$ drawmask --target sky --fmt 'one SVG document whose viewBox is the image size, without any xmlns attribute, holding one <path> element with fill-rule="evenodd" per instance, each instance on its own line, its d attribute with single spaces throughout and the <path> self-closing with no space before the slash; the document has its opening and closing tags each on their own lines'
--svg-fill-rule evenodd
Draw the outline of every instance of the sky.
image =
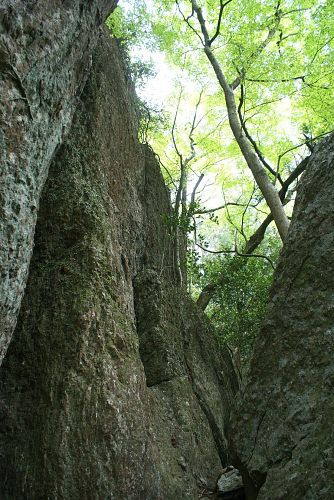
<svg viewBox="0 0 334 500">
<path fill-rule="evenodd" d="M 139 59 L 143 62 L 152 63 L 154 68 L 155 76 L 148 78 L 144 85 L 137 89 L 137 92 L 140 98 L 152 105 L 152 107 L 160 109 L 163 108 L 172 93 L 175 79 L 177 78 L 177 74 L 170 65 L 168 65 L 164 54 L 160 52 L 151 52 L 144 48 L 135 48 L 131 51 L 131 55 L 135 60 Z"/>
</svg>

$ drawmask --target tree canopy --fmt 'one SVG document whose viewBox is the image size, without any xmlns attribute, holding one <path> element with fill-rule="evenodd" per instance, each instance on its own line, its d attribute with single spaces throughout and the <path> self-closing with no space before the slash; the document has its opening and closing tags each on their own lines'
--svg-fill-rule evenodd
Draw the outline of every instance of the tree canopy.
<svg viewBox="0 0 334 500">
<path fill-rule="evenodd" d="M 163 54 L 175 79 L 174 87 L 164 107 L 164 120 L 147 122 L 146 130 L 148 139 L 158 155 L 166 180 L 173 193 L 174 211 L 170 226 L 177 250 L 182 235 L 188 233 L 188 253 L 190 265 L 190 281 L 199 295 L 198 303 L 204 310 L 215 294 L 219 295 L 227 269 L 232 269 L 229 261 L 222 261 L 221 256 L 237 255 L 239 264 L 232 272 L 243 277 L 253 274 L 239 263 L 248 256 L 258 256 L 264 263 L 256 267 L 258 274 L 267 265 L 263 278 L 268 290 L 267 268 L 271 273 L 277 253 L 277 232 L 272 228 L 267 242 L 263 242 L 268 227 L 273 219 L 283 242 L 287 233 L 297 184 L 318 139 L 332 131 L 334 119 L 331 107 L 333 98 L 334 36 L 334 3 L 326 0 L 253 0 L 153 0 L 149 2 L 124 2 L 115 24 L 116 34 L 124 39 L 131 39 L 131 46 L 145 47 L 145 51 Z M 146 74 L 140 62 L 142 49 L 132 67 L 138 72 L 138 67 Z M 175 262 L 180 270 L 179 256 L 176 249 Z M 202 266 L 198 272 L 198 261 Z"/>
</svg>

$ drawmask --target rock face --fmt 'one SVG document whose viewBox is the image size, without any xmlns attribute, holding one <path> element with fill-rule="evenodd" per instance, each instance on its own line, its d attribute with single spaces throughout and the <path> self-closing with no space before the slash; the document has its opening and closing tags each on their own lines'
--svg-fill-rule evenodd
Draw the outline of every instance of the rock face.
<svg viewBox="0 0 334 500">
<path fill-rule="evenodd" d="M 3 0 L 0 7 L 0 235 L 0 364 L 5 353 L 15 325 L 26 282 L 41 191 L 47 176 L 49 164 L 57 148 L 62 142 L 70 126 L 78 98 L 89 73 L 92 52 L 95 46 L 100 27 L 106 16 L 116 5 L 116 0 L 93 0 L 88 2 L 79 0 L 64 1 L 56 0 L 35 1 Z"/>
<path fill-rule="evenodd" d="M 205 319 L 174 284 L 172 252 L 167 226 L 162 223 L 162 218 L 170 209 L 169 198 L 152 151 L 137 142 L 136 117 L 131 86 L 121 63 L 117 43 L 101 34 L 94 56 L 90 76 L 79 99 L 70 132 L 55 155 L 42 196 L 36 229 L 34 250 L 27 287 L 14 337 L 1 368 L 0 391 L 0 498 L 5 499 L 161 499 L 196 498 L 199 486 L 215 480 L 227 460 L 225 439 L 223 433 L 227 405 L 233 391 L 226 383 L 219 351 Z"/>
<path fill-rule="evenodd" d="M 244 489 L 241 475 L 239 471 L 232 466 L 229 466 L 224 469 L 222 474 L 217 482 L 217 490 L 218 498 L 223 498 L 226 500 L 245 500 Z"/>
<path fill-rule="evenodd" d="M 244 480 L 248 485 L 248 498 L 271 499 L 328 499 L 333 497 L 334 485 L 334 320 L 334 200 L 333 196 L 334 174 L 334 134 L 318 146 L 301 181 L 289 234 L 280 260 L 271 294 L 271 299 L 267 317 L 256 344 L 248 380 L 234 412 L 230 434 L 234 450 L 235 462 L 243 471 Z"/>
</svg>

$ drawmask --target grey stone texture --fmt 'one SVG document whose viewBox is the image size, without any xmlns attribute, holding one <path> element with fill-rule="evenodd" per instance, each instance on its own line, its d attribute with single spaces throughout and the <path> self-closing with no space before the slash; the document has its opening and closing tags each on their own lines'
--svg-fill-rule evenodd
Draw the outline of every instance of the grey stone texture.
<svg viewBox="0 0 334 500">
<path fill-rule="evenodd" d="M 235 463 L 242 470 L 249 497 L 264 500 L 328 499 L 333 498 L 334 484 L 334 246 L 334 134 L 319 144 L 300 183 L 293 217 L 287 240 L 281 255 L 272 290 L 268 313 L 255 347 L 248 380 L 240 396 L 232 417 L 229 431 Z"/>
<path fill-rule="evenodd" d="M 15 333 L 0 371 L 0 455 L 0 499 L 134 499 L 157 500 L 194 499 L 205 485 L 213 485 L 227 459 L 226 442 L 224 434 L 228 406 L 234 390 L 229 385 L 221 354 L 205 318 L 175 284 L 169 227 L 162 220 L 170 210 L 169 196 L 153 153 L 137 141 L 137 116 L 131 84 L 121 60 L 117 42 L 101 34 L 94 54 L 89 78 L 78 100 L 71 128 L 52 161 L 41 199 L 29 277 Z"/>
<path fill-rule="evenodd" d="M 52 0 L 36 1 L 3 0 L 0 7 L 0 220 L 0 363 L 5 353 L 15 325 L 26 282 L 41 191 L 47 176 L 50 162 L 57 148 L 63 141 L 69 129 L 77 102 L 90 70 L 92 52 L 95 46 L 99 30 L 106 16 L 115 6 L 116 0 L 68 1 Z"/>
</svg>

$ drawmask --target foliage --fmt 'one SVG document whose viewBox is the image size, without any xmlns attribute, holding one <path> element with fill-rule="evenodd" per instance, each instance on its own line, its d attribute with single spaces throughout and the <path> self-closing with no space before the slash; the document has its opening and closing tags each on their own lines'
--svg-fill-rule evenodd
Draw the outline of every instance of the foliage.
<svg viewBox="0 0 334 500">
<path fill-rule="evenodd" d="M 173 179 L 177 188 L 180 177 L 180 168 L 192 142 L 195 152 L 191 161 L 191 172 L 187 180 L 190 187 L 202 173 L 215 175 L 215 182 L 223 187 L 223 202 L 234 202 L 234 207 L 217 212 L 220 226 L 215 233 L 218 237 L 210 238 L 212 243 L 220 239 L 221 227 L 233 226 L 226 248 L 240 247 L 267 215 L 268 209 L 258 188 L 253 182 L 226 118 L 226 104 L 220 87 L 203 50 L 204 36 L 195 6 L 200 6 L 212 43 L 212 50 L 230 84 L 239 79 L 235 95 L 242 121 L 253 141 L 252 147 L 258 147 L 257 155 L 266 161 L 267 176 L 279 191 L 281 184 L 313 147 L 315 138 L 333 129 L 333 114 L 328 112 L 333 98 L 334 26 L 334 6 L 332 2 L 304 0 L 263 1 L 232 0 L 225 3 L 225 8 L 220 12 L 221 1 L 199 0 L 195 3 L 188 0 L 154 0 L 152 14 L 152 28 L 161 49 L 168 56 L 170 63 L 179 68 L 178 84 L 172 101 L 176 110 L 174 117 L 173 141 L 167 131 L 154 138 L 154 145 L 168 170 L 168 180 Z M 207 216 L 205 201 L 196 220 L 198 232 L 210 233 L 213 225 L 203 222 Z M 194 109 L 198 94 L 201 94 L 197 125 L 191 132 L 192 114 L 188 109 Z M 294 200 L 295 183 L 290 186 L 287 199 Z M 187 198 L 190 203 L 190 190 L 188 186 Z M 288 215 L 292 208 L 291 204 L 287 206 Z M 221 12 L 222 22 L 217 21 Z M 163 9 L 163 19 L 160 14 Z"/>
<path fill-rule="evenodd" d="M 147 10 L 146 2 L 142 0 L 128 0 L 127 2 L 118 6 L 111 16 L 106 20 L 106 24 L 110 29 L 114 37 L 118 39 L 124 44 L 128 46 L 145 46 L 150 47 L 151 41 L 149 21 L 149 14 Z"/>
<path fill-rule="evenodd" d="M 223 20 L 219 35 L 213 44 L 215 55 L 221 63 L 230 83 L 242 73 L 244 89 L 243 115 L 252 136 L 256 139 L 265 157 L 274 169 L 278 168 L 281 174 L 288 173 L 308 151 L 304 147 L 294 149 L 280 157 L 283 153 L 301 143 L 305 143 L 304 132 L 305 126 L 313 138 L 333 128 L 334 123 L 331 108 L 333 97 L 333 74 L 334 52 L 333 48 L 334 18 L 334 6 L 333 2 L 289 0 L 278 2 L 258 0 L 250 2 L 246 0 L 233 0 L 224 9 Z M 153 30 L 159 41 L 161 50 L 165 51 L 172 63 L 180 68 L 180 80 L 188 82 L 184 85 L 193 93 L 192 82 L 206 89 L 203 105 L 206 115 L 202 128 L 197 131 L 196 137 L 199 151 L 198 156 L 212 159 L 211 164 L 220 159 L 220 171 L 231 169 L 225 163 L 233 164 L 233 168 L 244 170 L 244 162 L 232 137 L 230 129 L 224 116 L 226 112 L 220 89 L 201 49 L 200 30 L 195 15 L 189 18 L 189 26 L 182 19 L 192 15 L 189 1 L 157 1 L 155 18 L 153 14 Z M 219 1 L 206 0 L 200 2 L 211 33 L 216 30 L 219 8 Z M 275 20 L 275 8 L 278 4 L 282 17 L 279 28 L 264 50 L 259 50 Z M 183 97 L 191 107 L 188 91 Z M 204 139 L 203 132 L 211 129 L 211 133 Z M 199 160 L 196 170 L 204 167 Z M 163 20 L 158 12 L 164 9 Z M 180 130 L 184 130 L 184 124 L 180 122 Z M 240 182 L 237 174 L 233 182 Z M 239 88 L 235 97 L 241 97 Z M 222 119 L 218 129 L 213 130 Z M 180 132 L 184 139 L 187 134 Z"/>
<path fill-rule="evenodd" d="M 249 358 L 255 338 L 257 334 L 266 311 L 269 291 L 272 281 L 273 270 L 266 260 L 259 258 L 249 258 L 227 255 L 214 258 L 207 257 L 196 263 L 196 256 L 194 261 L 194 255 L 191 268 L 192 282 L 202 289 L 207 283 L 215 283 L 219 286 L 207 310 L 209 316 L 215 325 L 219 339 L 222 343 L 227 344 L 234 353 L 238 352 L 243 362 Z M 271 253 L 276 253 L 274 248 Z"/>
<path fill-rule="evenodd" d="M 158 155 L 166 181 L 171 189 L 174 211 L 167 221 L 176 242 L 178 233 L 188 234 L 188 263 L 190 284 L 199 292 L 206 284 L 215 283 L 216 291 L 208 312 L 223 334 L 222 339 L 247 355 L 263 314 L 273 270 L 265 259 L 237 257 L 267 218 L 269 211 L 263 195 L 254 181 L 232 133 L 223 92 L 203 50 L 203 35 L 198 17 L 192 7 L 200 6 L 212 42 L 211 48 L 230 85 L 239 80 L 233 92 L 240 119 L 254 151 L 265 167 L 268 178 L 278 191 L 284 182 L 313 148 L 316 141 L 334 128 L 334 116 L 332 112 L 334 77 L 334 2 L 321 0 L 229 0 L 221 12 L 222 1 L 214 0 L 153 0 L 149 2 L 128 2 L 127 22 L 115 21 L 122 36 L 141 48 L 144 42 L 149 50 L 158 50 L 167 58 L 171 74 L 176 76 L 165 111 L 163 127 L 156 123 L 146 128 L 145 135 Z M 279 246 L 274 228 L 267 243 L 263 243 L 261 252 L 274 260 Z M 287 215 L 291 215 L 298 177 L 289 186 L 285 199 Z M 205 249 L 225 252 L 224 257 L 207 256 Z M 138 71 L 146 78 L 145 69 Z"/>
<path fill-rule="evenodd" d="M 165 122 L 165 117 L 161 110 L 151 105 L 142 97 L 138 97 L 138 90 L 150 79 L 155 78 L 156 72 L 153 62 L 150 60 L 143 60 L 141 56 L 141 51 L 143 48 L 147 51 L 151 50 L 153 40 L 149 24 L 149 16 L 146 3 L 142 0 L 137 1 L 128 1 L 125 7 L 120 6 L 106 19 L 106 24 L 110 31 L 112 37 L 117 39 L 123 54 L 128 75 L 135 87 L 137 92 L 135 103 L 139 126 L 138 133 L 140 141 L 144 143 L 147 142 L 147 137 L 151 130 L 157 130 L 162 127 Z"/>
</svg>

